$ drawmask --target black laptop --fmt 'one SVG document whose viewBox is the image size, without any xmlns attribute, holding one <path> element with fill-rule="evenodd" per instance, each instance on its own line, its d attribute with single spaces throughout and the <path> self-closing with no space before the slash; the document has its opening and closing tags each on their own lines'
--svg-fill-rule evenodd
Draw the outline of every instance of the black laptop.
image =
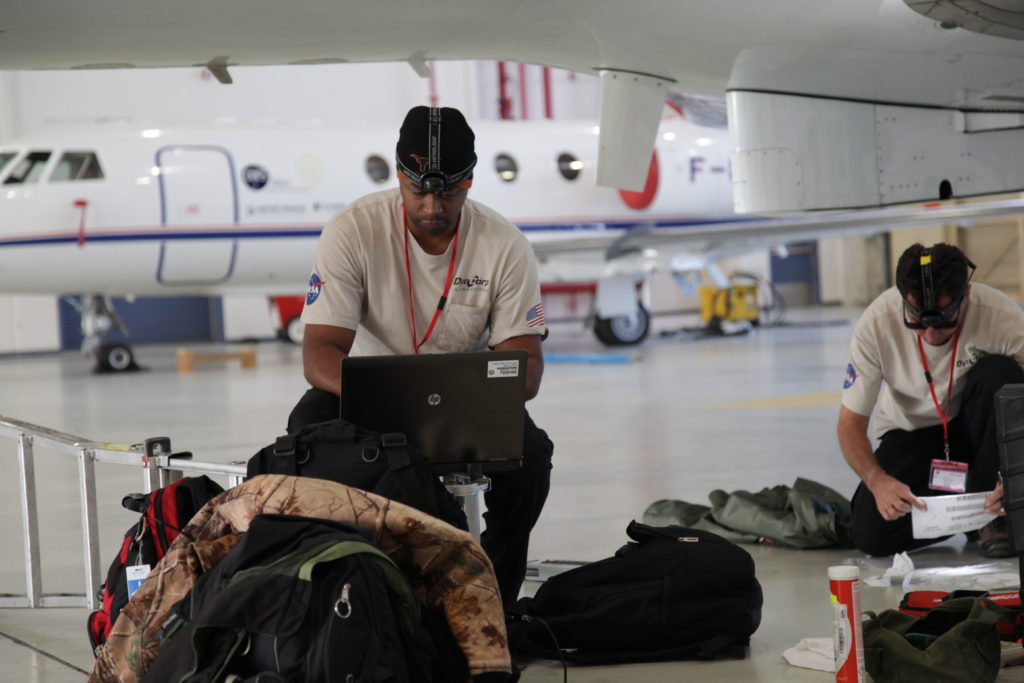
<svg viewBox="0 0 1024 683">
<path fill-rule="evenodd" d="M 465 470 L 467 465 L 481 465 L 485 471 L 517 468 L 521 465 L 524 423 L 527 353 L 522 350 L 437 354 L 345 357 L 342 362 L 341 418 L 376 432 L 402 432 L 411 443 L 420 448 L 436 471 Z"/>
</svg>

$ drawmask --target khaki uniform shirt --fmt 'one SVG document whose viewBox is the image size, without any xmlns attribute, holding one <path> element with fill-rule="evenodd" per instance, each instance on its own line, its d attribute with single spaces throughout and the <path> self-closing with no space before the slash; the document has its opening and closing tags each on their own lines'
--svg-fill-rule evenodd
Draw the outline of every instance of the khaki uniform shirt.
<svg viewBox="0 0 1024 683">
<path fill-rule="evenodd" d="M 302 321 L 308 324 L 326 324 L 357 330 L 352 355 L 412 354 L 413 348 L 402 200 L 398 188 L 368 195 L 350 204 L 327 222 L 319 241 Z M 421 353 L 440 353 L 479 350 L 517 336 L 545 333 L 537 264 L 529 242 L 517 227 L 486 206 L 467 199 L 461 215 L 453 280 L 445 307 Z M 443 254 L 430 255 L 408 234 L 408 246 L 417 342 L 423 338 L 437 307 L 448 274 L 453 245 Z"/>
<path fill-rule="evenodd" d="M 851 344 L 842 404 L 857 414 L 870 415 L 877 402 L 878 411 L 874 419 L 874 431 L 877 438 L 893 429 L 913 430 L 942 423 L 927 384 L 915 333 L 903 324 L 903 300 L 896 287 L 891 287 L 872 302 L 857 322 Z M 1006 355 L 1013 358 L 1024 368 L 1024 313 L 1019 305 L 1003 293 L 982 284 L 972 284 L 960 312 L 962 326 L 957 346 L 952 398 L 947 396 L 952 356 L 952 340 L 940 347 L 922 343 L 938 401 L 944 410 L 951 399 L 950 420 L 959 413 L 965 377 L 978 358 L 988 354 Z"/>
</svg>

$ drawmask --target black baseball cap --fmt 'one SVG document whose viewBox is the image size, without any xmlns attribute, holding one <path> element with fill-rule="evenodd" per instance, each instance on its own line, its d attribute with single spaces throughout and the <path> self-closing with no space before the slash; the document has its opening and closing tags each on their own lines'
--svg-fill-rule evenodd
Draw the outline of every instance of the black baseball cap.
<svg viewBox="0 0 1024 683">
<path fill-rule="evenodd" d="M 454 186 L 468 188 L 472 182 L 472 172 L 477 160 L 474 149 L 475 136 L 462 113 L 456 109 L 447 107 L 439 108 L 416 106 L 408 112 L 402 125 L 396 149 L 396 166 L 398 171 L 418 187 L 432 193 L 443 192 Z"/>
</svg>

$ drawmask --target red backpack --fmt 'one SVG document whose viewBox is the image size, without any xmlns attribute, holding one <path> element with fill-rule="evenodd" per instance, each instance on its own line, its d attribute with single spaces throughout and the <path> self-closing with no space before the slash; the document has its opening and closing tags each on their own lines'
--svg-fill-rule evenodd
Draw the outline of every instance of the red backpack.
<svg viewBox="0 0 1024 683">
<path fill-rule="evenodd" d="M 148 494 L 131 494 L 122 498 L 122 505 L 127 509 L 141 514 L 140 520 L 126 532 L 119 552 L 109 567 L 105 581 L 98 589 L 97 597 L 103 601 L 101 607 L 88 616 L 87 631 L 94 651 L 106 641 L 121 610 L 127 603 L 142 579 L 132 580 L 133 586 L 129 587 L 129 568 L 147 564 L 150 569 L 166 554 L 167 549 L 199 509 L 224 489 L 215 482 L 204 475 L 195 478 L 186 477 Z"/>
</svg>

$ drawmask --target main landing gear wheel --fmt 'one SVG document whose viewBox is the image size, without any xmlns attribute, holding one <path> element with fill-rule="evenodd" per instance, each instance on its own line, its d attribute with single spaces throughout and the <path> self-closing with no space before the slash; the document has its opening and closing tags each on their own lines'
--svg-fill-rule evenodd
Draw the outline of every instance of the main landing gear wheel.
<svg viewBox="0 0 1024 683">
<path fill-rule="evenodd" d="M 136 363 L 131 349 L 128 345 L 117 343 L 101 344 L 95 351 L 96 372 L 119 372 L 137 370 L 141 369 Z"/>
<path fill-rule="evenodd" d="M 649 332 L 650 322 L 650 315 L 642 305 L 638 303 L 636 312 L 630 315 L 613 318 L 596 318 L 594 325 L 594 332 L 599 341 L 608 346 L 618 346 L 638 344 L 646 338 Z"/>
</svg>

